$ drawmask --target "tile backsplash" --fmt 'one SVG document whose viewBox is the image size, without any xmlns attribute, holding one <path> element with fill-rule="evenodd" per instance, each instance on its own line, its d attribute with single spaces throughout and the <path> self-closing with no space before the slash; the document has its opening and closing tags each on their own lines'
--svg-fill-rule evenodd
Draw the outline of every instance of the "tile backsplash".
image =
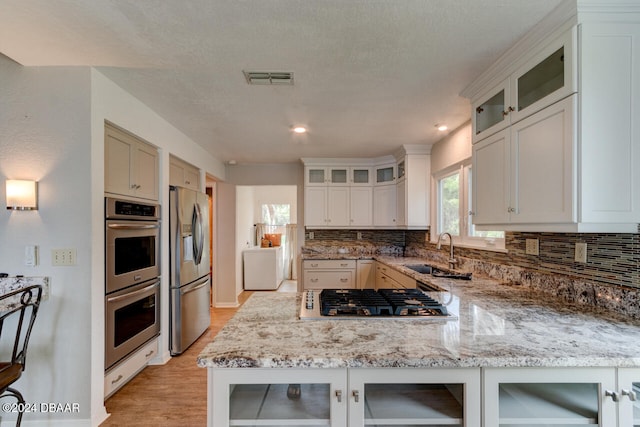
<svg viewBox="0 0 640 427">
<path fill-rule="evenodd" d="M 588 233 L 584 234 L 564 233 L 538 233 L 506 232 L 506 253 L 456 247 L 456 256 L 484 262 L 534 270 L 538 273 L 567 276 L 606 285 L 640 288 L 640 231 L 635 234 Z M 358 245 L 374 252 L 400 256 L 405 253 L 418 255 L 422 251 L 434 251 L 436 246 L 428 242 L 429 238 L 428 231 L 378 230 L 314 230 L 314 240 L 305 239 L 305 247 L 324 246 Z M 587 243 L 587 263 L 579 263 L 574 260 L 576 242 Z M 539 239 L 539 255 L 526 255 L 525 250 L 526 239 Z M 357 239 L 359 231 L 361 239 Z"/>
</svg>

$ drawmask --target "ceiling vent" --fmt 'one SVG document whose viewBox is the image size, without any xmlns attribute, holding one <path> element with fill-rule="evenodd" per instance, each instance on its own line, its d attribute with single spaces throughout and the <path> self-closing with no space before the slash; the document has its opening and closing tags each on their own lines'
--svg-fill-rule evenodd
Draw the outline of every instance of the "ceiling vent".
<svg viewBox="0 0 640 427">
<path fill-rule="evenodd" d="M 243 71 L 248 84 L 255 85 L 293 85 L 293 72 L 269 72 L 247 71 Z"/>
</svg>

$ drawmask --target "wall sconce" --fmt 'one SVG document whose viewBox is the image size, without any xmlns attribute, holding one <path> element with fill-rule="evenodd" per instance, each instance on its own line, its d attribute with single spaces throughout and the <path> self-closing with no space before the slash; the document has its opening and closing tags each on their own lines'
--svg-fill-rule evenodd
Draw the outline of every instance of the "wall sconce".
<svg viewBox="0 0 640 427">
<path fill-rule="evenodd" d="M 6 205 L 8 210 L 37 210 L 37 182 L 28 180 L 6 180 Z"/>
</svg>

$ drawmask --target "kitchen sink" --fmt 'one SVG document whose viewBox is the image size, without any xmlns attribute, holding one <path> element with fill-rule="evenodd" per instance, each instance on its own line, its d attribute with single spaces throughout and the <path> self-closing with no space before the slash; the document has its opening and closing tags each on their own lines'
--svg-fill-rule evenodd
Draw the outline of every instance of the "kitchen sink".
<svg viewBox="0 0 640 427">
<path fill-rule="evenodd" d="M 457 279 L 462 280 L 471 280 L 472 276 L 472 273 L 466 273 L 442 270 L 427 264 L 418 264 L 416 265 L 405 265 L 405 267 L 422 274 L 430 274 L 434 277 L 443 278 Z"/>
<path fill-rule="evenodd" d="M 431 274 L 432 272 L 432 267 L 429 265 L 425 264 L 421 264 L 419 265 L 405 265 L 405 267 L 422 274 Z"/>
</svg>

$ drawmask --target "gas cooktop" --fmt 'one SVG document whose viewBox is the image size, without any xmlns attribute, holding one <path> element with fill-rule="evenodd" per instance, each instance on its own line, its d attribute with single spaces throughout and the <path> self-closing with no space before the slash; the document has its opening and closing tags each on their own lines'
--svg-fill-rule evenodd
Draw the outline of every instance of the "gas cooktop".
<svg viewBox="0 0 640 427">
<path fill-rule="evenodd" d="M 326 289 L 322 290 L 308 290 L 303 293 L 300 315 L 300 319 L 349 319 L 369 317 L 374 318 L 407 319 L 441 319 L 448 320 L 456 318 L 448 312 L 445 306 L 418 289 L 381 289 L 377 290 L 369 289 L 360 290 L 348 289 Z"/>
</svg>

